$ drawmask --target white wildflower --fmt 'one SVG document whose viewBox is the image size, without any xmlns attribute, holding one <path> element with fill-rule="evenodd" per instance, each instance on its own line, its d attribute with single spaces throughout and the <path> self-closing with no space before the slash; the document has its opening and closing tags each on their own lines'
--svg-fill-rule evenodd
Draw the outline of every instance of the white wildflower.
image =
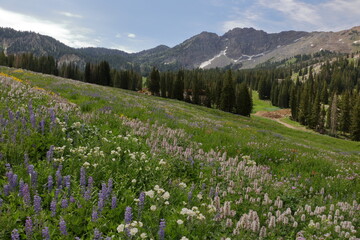
<svg viewBox="0 0 360 240">
<path fill-rule="evenodd" d="M 119 233 L 124 231 L 125 225 L 124 224 L 120 224 L 117 228 L 117 230 Z"/>
</svg>

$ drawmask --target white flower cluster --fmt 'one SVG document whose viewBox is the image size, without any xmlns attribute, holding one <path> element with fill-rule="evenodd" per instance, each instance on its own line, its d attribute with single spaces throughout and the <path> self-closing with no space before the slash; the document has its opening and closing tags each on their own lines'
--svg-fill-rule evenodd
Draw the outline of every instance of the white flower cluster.
<svg viewBox="0 0 360 240">
<path fill-rule="evenodd" d="M 189 217 L 195 217 L 200 220 L 204 220 L 205 218 L 205 216 L 201 213 L 200 212 L 198 209 L 199 208 L 195 206 L 193 207 L 191 208 L 193 209 L 183 208 L 182 209 L 180 212 L 181 215 L 187 215 Z"/>
<path fill-rule="evenodd" d="M 133 236 L 134 236 L 139 232 L 139 228 L 143 227 L 143 223 L 140 221 L 133 221 L 132 223 L 128 224 L 120 224 L 117 228 L 118 233 L 121 233 L 125 231 L 125 229 L 127 229 L 130 235 Z M 141 233 L 140 236 L 141 239 L 143 239 L 147 238 L 147 234 L 145 233 Z"/>
</svg>

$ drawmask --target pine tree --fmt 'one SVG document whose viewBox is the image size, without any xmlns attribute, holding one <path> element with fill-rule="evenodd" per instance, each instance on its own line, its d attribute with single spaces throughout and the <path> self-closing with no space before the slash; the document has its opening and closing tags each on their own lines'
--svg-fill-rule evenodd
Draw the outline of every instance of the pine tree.
<svg viewBox="0 0 360 240">
<path fill-rule="evenodd" d="M 241 115 L 250 117 L 251 112 L 253 107 L 252 97 L 250 93 L 249 89 L 246 83 L 244 82 L 239 85 L 237 85 L 236 90 L 236 100 L 235 105 L 236 113 Z"/>
<path fill-rule="evenodd" d="M 180 100 L 183 100 L 184 98 L 184 72 L 183 70 L 179 70 L 175 81 L 173 87 L 173 98 Z"/>
<path fill-rule="evenodd" d="M 350 113 L 351 109 L 350 102 L 350 96 L 349 92 L 346 92 L 342 97 L 340 104 L 340 108 L 339 125 L 339 130 L 344 132 L 347 133 L 349 132 L 351 123 L 351 117 Z"/>
<path fill-rule="evenodd" d="M 160 81 L 161 97 L 165 98 L 166 96 L 166 74 L 162 74 L 160 77 Z"/>
<path fill-rule="evenodd" d="M 330 135 L 336 136 L 338 120 L 338 115 L 337 100 L 337 96 L 338 95 L 334 94 L 333 99 L 332 97 L 330 116 Z"/>
<path fill-rule="evenodd" d="M 291 115 L 292 120 L 297 121 L 298 119 L 298 101 L 297 97 L 298 93 L 297 88 L 294 86 L 292 86 L 290 98 L 290 101 Z"/>
<path fill-rule="evenodd" d="M 192 82 L 192 102 L 195 104 L 200 104 L 200 97 L 201 89 L 201 85 L 198 73 L 193 73 L 195 74 L 194 78 Z"/>
<path fill-rule="evenodd" d="M 220 109 L 227 112 L 233 112 L 233 110 L 235 102 L 235 94 L 234 87 L 231 70 L 228 70 L 226 74 L 226 76 L 223 85 L 220 98 Z"/>
<path fill-rule="evenodd" d="M 160 86 L 160 75 L 158 70 L 157 70 L 154 66 L 150 75 L 148 87 L 149 87 L 149 90 L 153 96 L 154 95 L 159 96 Z"/>
<path fill-rule="evenodd" d="M 91 83 L 91 68 L 90 63 L 87 62 L 85 68 L 84 77 L 84 81 L 90 83 Z"/>
<path fill-rule="evenodd" d="M 352 111 L 350 131 L 351 137 L 352 140 L 356 141 L 360 141 L 360 96 L 358 96 L 356 102 Z"/>
<path fill-rule="evenodd" d="M 322 134 L 326 133 L 325 132 L 325 121 L 326 113 L 325 108 L 323 105 L 320 113 L 318 125 L 316 131 L 317 131 Z"/>
<path fill-rule="evenodd" d="M 110 86 L 111 81 L 110 68 L 109 63 L 106 61 L 101 61 L 99 65 L 99 84 L 106 86 Z"/>
<path fill-rule="evenodd" d="M 328 97 L 329 99 L 328 92 L 328 86 L 326 82 L 326 80 L 323 85 L 323 87 L 321 93 L 321 102 L 324 104 L 328 104 Z"/>
<path fill-rule="evenodd" d="M 313 104 L 312 105 L 311 113 L 309 121 L 309 127 L 313 129 L 316 129 L 319 121 L 321 111 L 320 113 L 320 108 L 321 110 L 320 101 L 320 97 L 318 93 L 317 93 Z"/>
</svg>

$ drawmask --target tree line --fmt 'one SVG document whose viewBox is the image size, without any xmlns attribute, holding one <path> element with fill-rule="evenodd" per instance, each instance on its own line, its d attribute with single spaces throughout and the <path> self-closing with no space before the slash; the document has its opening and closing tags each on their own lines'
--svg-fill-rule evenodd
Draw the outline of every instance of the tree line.
<svg viewBox="0 0 360 240">
<path fill-rule="evenodd" d="M 147 80 L 147 86 L 152 95 L 179 100 L 212 108 L 216 108 L 228 112 L 250 117 L 253 105 L 251 91 L 246 82 L 240 81 L 233 76 L 233 71 L 231 70 L 224 71 L 218 70 L 213 71 L 197 69 L 193 70 L 185 70 L 181 69 L 176 72 L 161 72 L 156 68 L 154 66 Z"/>
<path fill-rule="evenodd" d="M 52 56 L 41 56 L 39 57 L 35 56 L 31 53 L 26 53 L 6 56 L 4 52 L 0 52 L 0 65 L 17 68 L 21 68 L 36 72 L 58 76 L 95 84 L 120 88 L 137 91 L 142 89 L 142 76 L 138 73 L 132 70 L 123 70 L 111 69 L 108 62 L 104 61 L 97 63 L 86 63 L 85 68 L 83 68 L 74 62 L 59 64 L 57 62 Z"/>
</svg>

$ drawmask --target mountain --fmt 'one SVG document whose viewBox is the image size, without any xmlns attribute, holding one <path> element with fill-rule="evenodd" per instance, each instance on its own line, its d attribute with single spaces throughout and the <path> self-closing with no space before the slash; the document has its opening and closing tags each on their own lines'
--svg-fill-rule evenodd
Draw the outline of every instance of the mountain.
<svg viewBox="0 0 360 240">
<path fill-rule="evenodd" d="M 235 28 L 220 36 L 214 33 L 204 32 L 194 36 L 171 48 L 165 45 L 161 45 L 151 49 L 131 54 L 119 50 L 102 48 L 84 48 L 76 49 L 67 46 L 53 38 L 32 32 L 21 32 L 8 28 L 0 28 L 0 48 L 4 49 L 6 54 L 14 54 L 24 52 L 31 52 L 37 55 L 52 55 L 61 63 L 73 61 L 83 65 L 87 62 L 97 62 L 103 60 L 107 60 L 113 68 L 133 68 L 145 71 L 154 65 L 163 70 L 183 68 L 205 68 L 224 67 L 230 65 L 243 68 L 251 68 L 267 61 L 279 61 L 300 54 L 310 54 L 325 50 L 344 53 L 360 51 L 360 26 L 351 29 L 338 32 L 320 32 L 286 31 L 278 33 L 270 33 L 252 28 Z"/>
</svg>

